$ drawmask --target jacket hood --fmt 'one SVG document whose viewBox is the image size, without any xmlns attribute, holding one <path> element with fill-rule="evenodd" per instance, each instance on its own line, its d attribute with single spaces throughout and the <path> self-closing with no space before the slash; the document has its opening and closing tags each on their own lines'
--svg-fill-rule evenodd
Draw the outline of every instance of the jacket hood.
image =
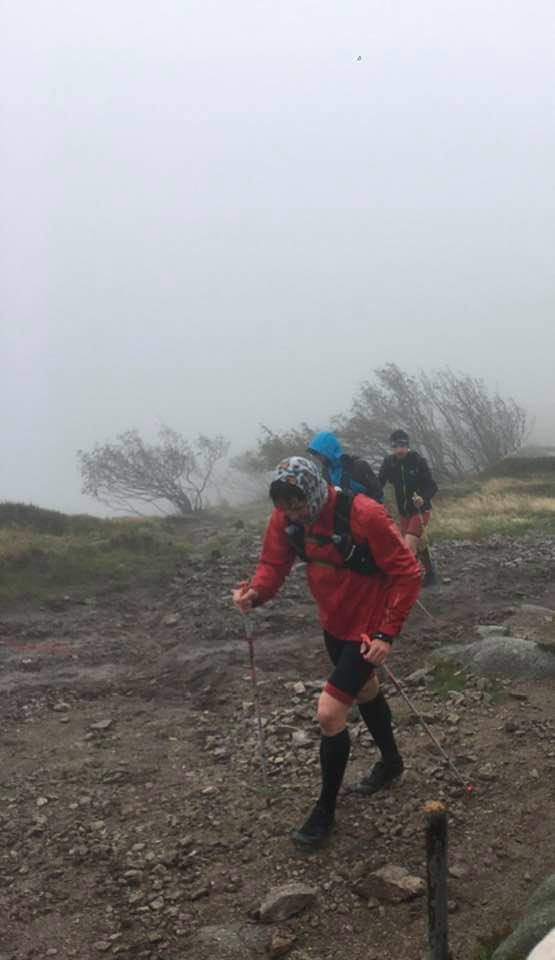
<svg viewBox="0 0 555 960">
<path fill-rule="evenodd" d="M 308 446 L 308 452 L 313 452 L 325 457 L 329 461 L 332 466 L 337 466 L 343 453 L 341 445 L 335 434 L 328 432 L 318 432 L 311 440 Z"/>
</svg>

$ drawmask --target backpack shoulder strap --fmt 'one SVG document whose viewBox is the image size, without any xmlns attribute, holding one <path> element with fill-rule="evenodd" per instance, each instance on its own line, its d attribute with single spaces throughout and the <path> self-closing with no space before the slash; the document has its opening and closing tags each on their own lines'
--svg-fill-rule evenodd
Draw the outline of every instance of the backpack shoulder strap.
<svg viewBox="0 0 555 960">
<path fill-rule="evenodd" d="M 341 490 L 337 491 L 336 501 L 334 511 L 334 534 L 342 537 L 351 536 L 351 530 L 350 519 L 353 496 L 349 490 Z"/>
<path fill-rule="evenodd" d="M 307 559 L 305 547 L 305 530 L 303 524 L 290 522 L 285 528 L 285 534 L 290 545 L 301 560 L 306 561 Z"/>
</svg>

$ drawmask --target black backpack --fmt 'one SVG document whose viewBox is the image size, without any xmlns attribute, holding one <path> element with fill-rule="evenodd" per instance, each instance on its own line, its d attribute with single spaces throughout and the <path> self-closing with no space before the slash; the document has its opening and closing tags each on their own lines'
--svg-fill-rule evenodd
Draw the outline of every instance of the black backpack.
<svg viewBox="0 0 555 960">
<path fill-rule="evenodd" d="M 381 572 L 367 544 L 360 545 L 355 543 L 352 537 L 350 523 L 350 517 L 353 495 L 348 491 L 341 490 L 337 492 L 334 513 L 334 533 L 330 535 L 306 534 L 304 525 L 298 522 L 290 523 L 286 526 L 285 531 L 288 540 L 298 557 L 306 563 L 315 563 L 340 569 L 349 569 L 367 577 Z M 305 547 L 307 541 L 323 546 L 332 544 L 336 547 L 343 558 L 343 562 L 339 564 L 332 564 L 325 561 L 314 560 L 307 557 Z"/>
<path fill-rule="evenodd" d="M 340 484 L 341 488 L 345 490 L 351 490 L 353 493 L 360 492 L 380 503 L 383 502 L 383 491 L 380 483 L 370 465 L 364 459 L 346 454 L 343 454 L 341 458 L 342 474 Z"/>
</svg>

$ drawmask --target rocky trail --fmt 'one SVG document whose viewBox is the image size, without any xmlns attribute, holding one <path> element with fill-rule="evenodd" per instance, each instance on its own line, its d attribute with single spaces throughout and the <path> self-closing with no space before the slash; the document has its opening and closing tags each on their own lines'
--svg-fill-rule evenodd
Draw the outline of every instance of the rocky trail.
<svg viewBox="0 0 555 960">
<path fill-rule="evenodd" d="M 293 849 L 288 834 L 310 810 L 318 783 L 316 697 L 328 667 L 301 568 L 294 573 L 278 599 L 254 614 L 260 698 L 269 763 L 270 796 L 262 792 L 247 650 L 241 620 L 228 603 L 230 588 L 250 571 L 259 547 L 255 529 L 237 529 L 224 551 L 192 556 L 160 595 L 130 594 L 119 597 L 55 597 L 40 610 L 0 614 L 0 664 L 2 771 L 0 778 L 0 957 L 4 960 L 106 956 L 240 960 L 284 956 L 294 960 L 373 960 L 421 960 L 425 945 L 426 904 L 423 889 L 423 804 L 432 798 L 446 801 L 450 822 L 450 938 L 454 960 L 479 960 L 480 938 L 513 925 L 533 887 L 555 868 L 555 844 L 551 822 L 555 777 L 553 678 L 544 667 L 553 660 L 555 542 L 551 537 L 440 543 L 435 550 L 444 583 L 421 598 L 431 616 L 415 608 L 390 664 L 444 746 L 477 791 L 468 803 L 396 690 L 388 689 L 407 770 L 401 786 L 367 801 L 345 792 L 340 801 L 337 832 L 328 849 L 314 856 Z M 373 760 L 373 748 L 362 725 L 352 716 L 353 749 L 346 780 L 355 781 Z M 516 657 L 499 655 L 516 639 L 530 645 Z M 495 657 L 475 663 L 482 643 L 495 644 Z M 539 653 L 548 658 L 526 672 L 521 657 Z M 467 666 L 453 665 L 453 649 Z"/>
</svg>

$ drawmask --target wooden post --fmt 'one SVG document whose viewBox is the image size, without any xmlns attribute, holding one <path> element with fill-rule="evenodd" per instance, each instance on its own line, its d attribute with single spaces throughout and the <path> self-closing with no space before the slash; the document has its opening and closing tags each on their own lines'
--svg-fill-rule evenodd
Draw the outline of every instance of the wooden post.
<svg viewBox="0 0 555 960">
<path fill-rule="evenodd" d="M 448 960 L 449 955 L 448 938 L 448 837 L 447 812 L 441 803 L 433 801 L 427 803 L 424 809 L 426 816 L 426 845 L 429 935 L 429 960 Z"/>
</svg>

